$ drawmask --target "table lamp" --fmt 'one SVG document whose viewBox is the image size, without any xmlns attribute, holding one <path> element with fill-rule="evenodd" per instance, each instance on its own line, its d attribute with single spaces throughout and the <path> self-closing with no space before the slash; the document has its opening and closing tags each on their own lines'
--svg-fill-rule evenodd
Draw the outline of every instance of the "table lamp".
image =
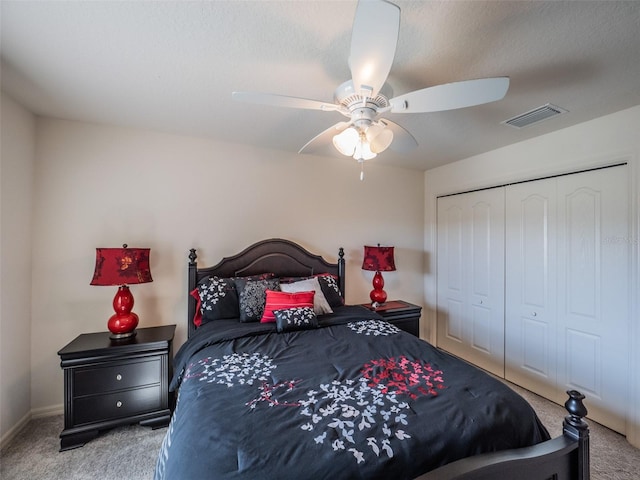
<svg viewBox="0 0 640 480">
<path fill-rule="evenodd" d="M 119 286 L 113 301 L 113 307 L 116 313 L 110 317 L 107 325 L 109 330 L 112 334 L 111 339 L 117 340 L 133 337 L 139 320 L 138 315 L 132 312 L 134 299 L 128 285 L 152 282 L 149 262 L 150 248 L 129 248 L 125 243 L 122 248 L 97 248 L 95 269 L 91 285 L 108 286 Z"/>
<path fill-rule="evenodd" d="M 373 289 L 370 293 L 370 298 L 374 307 L 386 302 L 387 295 L 383 288 L 384 286 L 384 280 L 381 273 L 383 271 L 396 271 L 394 259 L 394 247 L 383 247 L 378 244 L 378 246 L 364 246 L 364 258 L 362 266 L 362 270 L 372 271 L 376 272 L 373 278 Z"/>
</svg>

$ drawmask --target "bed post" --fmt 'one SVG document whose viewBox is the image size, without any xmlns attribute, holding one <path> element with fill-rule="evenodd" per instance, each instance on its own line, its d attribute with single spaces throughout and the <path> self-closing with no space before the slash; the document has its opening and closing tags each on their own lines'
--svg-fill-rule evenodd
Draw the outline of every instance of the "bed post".
<svg viewBox="0 0 640 480">
<path fill-rule="evenodd" d="M 590 474 L 589 437 L 589 429 L 587 424 L 583 419 L 588 413 L 586 408 L 583 403 L 585 396 L 576 390 L 570 390 L 566 392 L 570 397 L 565 403 L 565 407 L 570 415 L 566 416 L 563 422 L 563 434 L 573 439 L 578 442 L 578 480 L 590 480 Z"/>
<path fill-rule="evenodd" d="M 338 263 L 339 289 L 341 293 L 344 301 L 346 295 L 345 288 L 345 269 L 344 248 L 342 247 L 339 248 Z"/>
<path fill-rule="evenodd" d="M 196 249 L 190 249 L 188 269 L 188 292 L 190 293 L 196 285 L 197 259 Z M 189 338 L 195 329 L 193 322 L 196 306 L 196 300 L 188 294 L 188 336 Z"/>
</svg>

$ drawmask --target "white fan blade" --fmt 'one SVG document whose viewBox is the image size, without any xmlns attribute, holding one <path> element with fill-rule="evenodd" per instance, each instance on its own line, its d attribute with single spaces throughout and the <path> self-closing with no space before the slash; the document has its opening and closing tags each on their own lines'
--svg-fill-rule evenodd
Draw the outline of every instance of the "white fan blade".
<svg viewBox="0 0 640 480">
<path fill-rule="evenodd" d="M 319 149 L 328 145 L 332 144 L 332 140 L 334 136 L 340 133 L 350 126 L 350 122 L 338 122 L 314 137 L 301 148 L 297 153 L 313 153 Z"/>
<path fill-rule="evenodd" d="M 409 153 L 419 145 L 411 133 L 401 126 L 387 119 L 380 119 L 379 122 L 384 124 L 387 128 L 393 132 L 393 140 L 389 147 L 392 150 L 399 153 Z"/>
<path fill-rule="evenodd" d="M 349 64 L 356 93 L 371 96 L 375 96 L 386 81 L 394 59 L 397 44 L 400 22 L 400 10 L 398 6 L 383 0 L 359 0 L 353 24 Z"/>
<path fill-rule="evenodd" d="M 495 77 L 457 82 L 430 87 L 401 95 L 390 100 L 392 113 L 419 113 L 443 111 L 473 106 L 500 100 L 505 96 L 509 86 L 509 77 Z"/>
<path fill-rule="evenodd" d="M 281 95 L 253 92 L 233 92 L 232 97 L 234 100 L 257 104 L 269 105 L 274 106 L 304 109 L 310 109 L 326 111 L 333 111 L 340 110 L 342 107 L 336 104 L 301 98 Z"/>
</svg>

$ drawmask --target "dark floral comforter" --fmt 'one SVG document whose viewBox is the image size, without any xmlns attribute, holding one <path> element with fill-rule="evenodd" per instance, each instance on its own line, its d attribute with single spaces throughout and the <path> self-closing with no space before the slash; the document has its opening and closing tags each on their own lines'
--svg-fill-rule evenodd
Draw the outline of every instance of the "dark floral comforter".
<svg viewBox="0 0 640 480">
<path fill-rule="evenodd" d="M 276 334 L 274 324 L 250 324 L 233 321 L 212 322 L 202 327 L 177 353 L 172 388 L 179 389 L 176 408 L 158 457 L 155 479 L 344 479 L 410 479 L 454 460 L 479 453 L 528 446 L 550 438 L 530 406 L 507 386 L 483 372 L 402 331 L 361 307 L 344 307 L 332 315 L 321 316 L 319 329 Z"/>
</svg>

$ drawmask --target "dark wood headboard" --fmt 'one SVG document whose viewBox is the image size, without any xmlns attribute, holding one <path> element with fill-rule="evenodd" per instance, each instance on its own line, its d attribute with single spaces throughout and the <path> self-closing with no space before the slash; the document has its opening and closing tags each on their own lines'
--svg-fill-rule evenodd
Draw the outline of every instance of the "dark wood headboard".
<svg viewBox="0 0 640 480">
<path fill-rule="evenodd" d="M 189 294 L 201 279 L 213 275 L 220 277 L 234 277 L 254 275 L 272 271 L 277 277 L 301 277 L 324 273 L 329 273 L 338 277 L 338 283 L 343 297 L 345 290 L 345 264 L 343 247 L 339 248 L 337 264 L 328 262 L 319 255 L 312 254 L 300 245 L 285 239 L 274 238 L 258 242 L 248 247 L 238 254 L 229 257 L 225 257 L 216 265 L 209 267 L 198 268 L 196 249 L 190 249 L 188 271 L 188 336 L 190 337 L 196 329 L 193 320 L 196 309 L 196 300 Z"/>
</svg>

